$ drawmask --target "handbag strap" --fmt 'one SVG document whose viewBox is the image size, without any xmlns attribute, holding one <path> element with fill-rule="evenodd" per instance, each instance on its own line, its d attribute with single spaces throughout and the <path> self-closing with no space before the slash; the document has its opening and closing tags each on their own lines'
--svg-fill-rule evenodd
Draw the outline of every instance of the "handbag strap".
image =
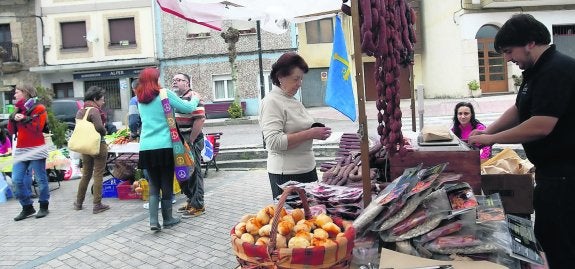
<svg viewBox="0 0 575 269">
<path fill-rule="evenodd" d="M 183 143 L 180 138 L 172 108 L 169 101 L 167 94 L 166 89 L 161 89 L 159 94 L 164 112 L 170 131 L 170 136 L 173 144 L 174 150 L 174 154 L 184 153 Z"/>
<path fill-rule="evenodd" d="M 92 109 L 92 107 L 87 107 L 85 108 L 86 110 L 84 116 L 83 115 L 83 120 L 87 121 L 87 117 L 88 117 L 90 109 Z"/>
</svg>

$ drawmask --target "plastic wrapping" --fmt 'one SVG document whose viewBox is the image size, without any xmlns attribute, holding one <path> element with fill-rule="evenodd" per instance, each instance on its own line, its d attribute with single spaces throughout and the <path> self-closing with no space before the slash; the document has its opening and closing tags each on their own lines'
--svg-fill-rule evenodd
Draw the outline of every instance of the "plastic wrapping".
<svg viewBox="0 0 575 269">
<path fill-rule="evenodd" d="M 392 232 L 393 228 L 380 232 L 380 235 L 383 241 L 388 242 L 400 241 L 413 238 L 426 233 L 437 227 L 441 222 L 441 221 L 449 216 L 450 206 L 444 189 L 440 189 L 435 191 L 425 198 L 420 206 L 420 210 L 425 210 L 425 220 L 420 220 L 421 224 L 414 227 L 406 231 L 399 235 L 394 235 Z"/>
</svg>

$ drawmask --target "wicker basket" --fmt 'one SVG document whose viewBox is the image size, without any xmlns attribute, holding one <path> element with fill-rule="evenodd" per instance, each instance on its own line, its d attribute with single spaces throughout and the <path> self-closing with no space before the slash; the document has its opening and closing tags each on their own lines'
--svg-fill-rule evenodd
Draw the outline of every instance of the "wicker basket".
<svg viewBox="0 0 575 269">
<path fill-rule="evenodd" d="M 288 196 L 293 192 L 297 192 L 302 202 L 305 218 L 310 220 L 311 214 L 305 191 L 292 185 L 286 189 L 281 196 L 277 205 L 273 218 L 270 222 L 272 227 L 269 245 L 256 245 L 243 241 L 235 235 L 234 228 L 231 231 L 232 244 L 234 252 L 242 269 L 265 269 L 269 268 L 280 269 L 307 269 L 311 268 L 318 269 L 338 269 L 349 268 L 351 264 L 355 235 L 355 230 L 350 222 L 346 222 L 339 218 L 332 218 L 335 224 L 343 228 L 344 236 L 339 236 L 335 239 L 336 245 L 327 247 L 318 246 L 303 248 L 276 248 L 277 231 L 281 210 L 276 210 L 283 207 Z"/>
</svg>

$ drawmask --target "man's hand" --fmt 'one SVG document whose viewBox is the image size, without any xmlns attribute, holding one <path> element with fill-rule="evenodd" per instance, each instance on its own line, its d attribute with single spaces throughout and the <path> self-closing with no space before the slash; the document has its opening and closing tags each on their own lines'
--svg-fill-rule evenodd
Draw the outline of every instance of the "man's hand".
<svg viewBox="0 0 575 269">
<path fill-rule="evenodd" d="M 485 146 L 492 145 L 496 142 L 493 141 L 493 135 L 485 134 L 484 134 L 481 132 L 480 134 L 470 135 L 468 139 L 468 144 L 475 146 Z"/>
<path fill-rule="evenodd" d="M 486 134 L 485 130 L 481 130 L 475 129 L 471 131 L 470 136 L 485 134 Z"/>
</svg>

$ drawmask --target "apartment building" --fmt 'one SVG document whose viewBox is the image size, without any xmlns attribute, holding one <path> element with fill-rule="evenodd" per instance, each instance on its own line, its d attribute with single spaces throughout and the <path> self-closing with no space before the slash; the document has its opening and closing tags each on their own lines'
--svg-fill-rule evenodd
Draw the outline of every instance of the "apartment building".
<svg viewBox="0 0 575 269">
<path fill-rule="evenodd" d="M 0 2 L 0 109 L 3 113 L 8 113 L 5 111 L 5 105 L 12 104 L 14 86 L 19 83 L 28 83 L 34 85 L 39 82 L 39 76 L 29 71 L 30 68 L 38 65 L 39 54 L 38 47 L 38 34 L 37 30 L 42 24 L 42 18 L 36 16 L 36 1 L 32 0 L 5 0 Z"/>
<path fill-rule="evenodd" d="M 264 96 L 271 88 L 269 77 L 272 65 L 284 52 L 297 50 L 295 25 L 287 23 L 283 25 L 285 32 L 281 34 L 276 34 L 260 30 L 261 46 L 258 46 L 257 21 L 224 21 L 220 32 L 201 25 L 189 22 L 165 12 L 157 12 L 158 31 L 162 41 L 158 46 L 158 59 L 164 86 L 170 87 L 173 75 L 180 72 L 190 75 L 192 82 L 192 88 L 200 94 L 206 102 L 211 103 L 225 102 L 230 103 L 237 94 L 240 100 L 246 103 L 246 115 L 257 115 L 262 93 L 260 86 L 260 71 L 259 58 L 261 53 L 264 84 Z M 221 35 L 226 32 L 229 26 L 239 30 L 240 34 L 236 47 L 237 80 L 234 86 L 231 75 L 231 67 L 228 55 L 228 47 Z"/>
<path fill-rule="evenodd" d="M 154 1 L 124 0 L 38 0 L 37 15 L 43 17 L 43 26 L 41 30 L 40 63 L 29 70 L 39 75 L 41 85 L 53 89 L 57 98 L 82 98 L 89 87 L 94 85 L 106 88 L 106 105 L 110 121 L 125 121 L 129 100 L 133 94 L 131 90 L 131 83 L 143 68 L 158 65 L 155 53 L 156 44 L 153 10 Z"/>
</svg>

